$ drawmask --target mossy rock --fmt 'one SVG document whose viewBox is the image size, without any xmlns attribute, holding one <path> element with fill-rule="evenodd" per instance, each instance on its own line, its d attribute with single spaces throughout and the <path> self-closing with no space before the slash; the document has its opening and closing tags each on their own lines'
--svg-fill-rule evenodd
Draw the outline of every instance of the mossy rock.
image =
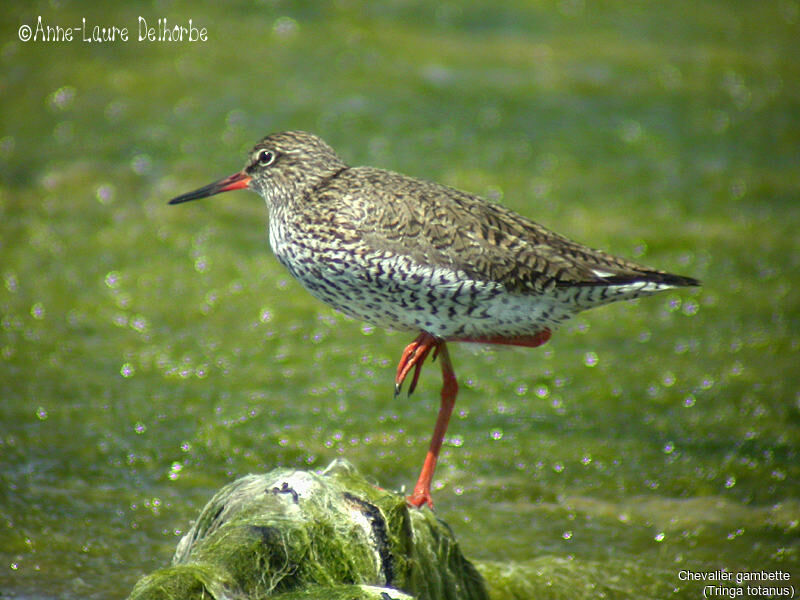
<svg viewBox="0 0 800 600">
<path fill-rule="evenodd" d="M 488 600 L 483 580 L 472 564 L 463 557 L 449 527 L 428 509 L 409 509 L 403 496 L 370 485 L 347 461 L 336 460 L 321 474 L 280 468 L 264 475 L 248 475 L 226 486 L 206 505 L 196 523 L 179 543 L 171 566 L 142 578 L 131 592 L 130 600 L 174 600 L 239 598 L 253 600 L 264 598 L 299 599 L 348 599 L 404 600 L 411 598 L 434 600 Z"/>
</svg>

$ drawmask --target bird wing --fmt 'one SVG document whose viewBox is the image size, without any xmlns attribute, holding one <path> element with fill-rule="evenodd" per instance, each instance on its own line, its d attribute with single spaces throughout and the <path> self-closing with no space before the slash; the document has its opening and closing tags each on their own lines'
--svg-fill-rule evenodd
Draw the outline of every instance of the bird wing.
<svg viewBox="0 0 800 600">
<path fill-rule="evenodd" d="M 349 169 L 342 174 L 347 181 L 336 182 L 349 190 L 350 206 L 359 206 L 359 214 L 353 216 L 364 243 L 378 251 L 407 255 L 419 263 L 461 271 L 478 280 L 500 282 L 510 290 L 531 293 L 541 293 L 556 287 L 625 285 L 638 282 L 651 282 L 669 285 L 696 285 L 697 281 L 649 268 L 634 262 L 583 246 L 540 225 L 502 206 L 446 186 L 378 169 L 360 167 Z M 352 178 L 358 179 L 359 185 L 352 187 Z"/>
</svg>

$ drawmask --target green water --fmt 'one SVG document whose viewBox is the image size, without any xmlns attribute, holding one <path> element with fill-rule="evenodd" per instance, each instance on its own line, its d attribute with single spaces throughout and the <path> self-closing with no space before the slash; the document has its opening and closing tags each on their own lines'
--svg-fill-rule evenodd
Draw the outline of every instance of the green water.
<svg viewBox="0 0 800 600">
<path fill-rule="evenodd" d="M 173 2 L 118 7 L 65 1 L 4 8 L 0 31 L 0 596 L 27 598 L 124 598 L 139 576 L 167 563 L 182 532 L 216 490 L 237 476 L 281 466 L 320 469 L 340 455 L 385 487 L 411 486 L 416 477 L 437 410 L 440 379 L 429 364 L 412 399 L 392 398 L 394 367 L 409 336 L 379 331 L 339 316 L 306 294 L 269 254 L 266 210 L 258 196 L 241 191 L 176 208 L 167 199 L 240 169 L 250 145 L 270 131 L 301 127 L 321 135 L 352 164 L 371 164 L 441 181 L 497 200 L 579 241 L 703 280 L 704 286 L 583 313 L 542 348 L 501 350 L 456 346 L 450 350 L 462 386 L 433 492 L 438 514 L 452 525 L 467 557 L 496 567 L 522 563 L 538 571 L 542 597 L 664 597 L 701 598 L 702 583 L 681 581 L 680 571 L 780 571 L 800 575 L 800 52 L 800 7 L 797 2 L 509 2 L 262 2 L 226 6 Z M 45 26 L 128 26 L 131 41 L 107 43 L 19 41 L 18 29 L 42 16 Z M 208 28 L 206 43 L 138 43 L 137 16 Z M 509 588 L 493 587 L 494 599 L 512 598 Z"/>
</svg>

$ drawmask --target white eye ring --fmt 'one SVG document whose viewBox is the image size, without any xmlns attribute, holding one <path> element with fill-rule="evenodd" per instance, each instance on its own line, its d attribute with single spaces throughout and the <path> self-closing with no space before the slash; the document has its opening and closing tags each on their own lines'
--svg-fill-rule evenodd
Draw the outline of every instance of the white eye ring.
<svg viewBox="0 0 800 600">
<path fill-rule="evenodd" d="M 256 156 L 256 160 L 260 167 L 265 167 L 271 165 L 275 159 L 275 153 L 265 149 L 259 150 Z"/>
</svg>

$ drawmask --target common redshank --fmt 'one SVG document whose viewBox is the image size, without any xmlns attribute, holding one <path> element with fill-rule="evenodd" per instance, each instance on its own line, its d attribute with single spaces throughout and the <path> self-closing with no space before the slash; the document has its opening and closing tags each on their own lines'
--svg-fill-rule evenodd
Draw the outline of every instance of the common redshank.
<svg viewBox="0 0 800 600">
<path fill-rule="evenodd" d="M 413 507 L 432 506 L 431 483 L 458 389 L 447 345 L 451 341 L 534 347 L 546 343 L 557 326 L 580 311 L 615 301 L 627 300 L 673 288 L 699 285 L 698 280 L 657 270 L 579 244 L 497 204 L 450 187 L 377 168 L 348 166 L 320 137 L 299 130 L 268 135 L 255 146 L 243 171 L 171 200 L 171 205 L 248 187 L 265 198 L 269 214 L 269 240 L 275 256 L 312 295 L 347 315 L 387 329 L 420 332 L 401 355 L 395 379 L 395 396 L 413 369 L 408 394 L 416 388 L 422 365 L 429 354 L 439 358 L 443 380 L 441 403 L 430 445 L 415 488 L 407 500 Z"/>
</svg>

